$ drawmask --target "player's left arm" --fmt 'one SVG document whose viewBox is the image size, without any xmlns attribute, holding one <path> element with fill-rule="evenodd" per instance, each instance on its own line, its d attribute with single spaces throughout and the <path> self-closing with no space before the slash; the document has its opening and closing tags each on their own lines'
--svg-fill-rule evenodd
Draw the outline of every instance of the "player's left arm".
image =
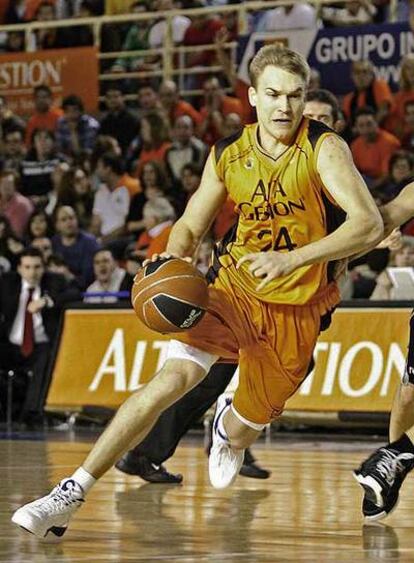
<svg viewBox="0 0 414 563">
<path fill-rule="evenodd" d="M 321 239 L 287 253 L 273 252 L 248 254 L 239 261 L 238 266 L 245 261 L 251 262 L 249 268 L 254 275 L 263 278 L 257 289 L 260 289 L 274 278 L 286 275 L 298 268 L 319 262 L 326 262 L 343 258 L 356 254 L 377 244 L 383 236 L 383 224 L 380 213 L 361 176 L 354 165 L 349 148 L 342 139 L 334 135 L 328 135 L 322 142 L 317 161 L 317 170 L 326 189 L 339 206 L 346 212 L 347 217 L 344 223 L 332 233 Z"/>
</svg>

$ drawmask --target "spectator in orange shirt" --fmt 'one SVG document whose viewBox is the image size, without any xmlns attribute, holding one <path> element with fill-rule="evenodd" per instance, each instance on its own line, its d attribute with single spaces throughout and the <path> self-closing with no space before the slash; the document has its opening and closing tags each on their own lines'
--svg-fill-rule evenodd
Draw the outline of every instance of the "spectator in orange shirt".
<svg viewBox="0 0 414 563">
<path fill-rule="evenodd" d="M 176 83 L 171 80 L 166 80 L 161 85 L 159 91 L 159 96 L 162 107 L 167 117 L 170 127 L 172 128 L 177 118 L 187 114 L 192 120 L 196 127 L 201 123 L 202 119 L 199 112 L 190 104 L 180 98 L 178 89 Z"/>
<path fill-rule="evenodd" d="M 395 136 L 380 128 L 375 118 L 375 111 L 371 108 L 362 108 L 357 111 L 355 118 L 355 126 L 359 136 L 351 143 L 351 149 L 354 161 L 358 169 L 364 177 L 370 189 L 374 189 L 387 176 L 388 172 L 389 161 L 391 157 L 401 146 L 399 141 Z"/>
<path fill-rule="evenodd" d="M 343 108 L 346 118 L 353 124 L 355 120 L 356 113 L 359 108 L 372 107 L 375 111 L 377 122 L 381 125 L 385 121 L 392 111 L 394 106 L 392 94 L 388 85 L 385 81 L 375 78 L 374 67 L 370 61 L 359 61 L 352 64 L 352 72 L 351 76 L 355 86 L 355 90 L 349 93 L 344 97 L 343 104 Z"/>
<path fill-rule="evenodd" d="M 41 85 L 34 88 L 33 93 L 34 107 L 35 109 L 27 124 L 26 133 L 26 144 L 28 147 L 31 145 L 33 133 L 36 129 L 48 130 L 54 133 L 59 119 L 63 115 L 63 111 L 59 108 L 52 107 L 53 103 L 52 91 L 47 85 Z"/>
<path fill-rule="evenodd" d="M 171 145 L 168 128 L 166 124 L 163 116 L 155 112 L 151 112 L 144 116 L 141 121 L 141 129 L 142 149 L 139 156 L 136 168 L 135 175 L 139 177 L 143 166 L 145 163 L 152 160 L 160 162 L 164 162 L 166 153 Z"/>
<path fill-rule="evenodd" d="M 410 53 L 402 59 L 400 67 L 400 90 L 394 94 L 394 110 L 387 123 L 387 128 L 401 138 L 408 132 L 405 129 L 405 116 L 406 104 L 410 102 L 414 102 L 414 54 Z"/>
<path fill-rule="evenodd" d="M 224 136 L 223 129 L 223 124 L 225 117 L 229 114 L 234 113 L 239 115 L 242 120 L 244 113 L 242 104 L 239 99 L 225 95 L 223 90 L 217 78 L 212 77 L 206 80 L 203 85 L 204 93 L 205 105 L 201 108 L 200 113 L 203 119 L 202 123 L 199 129 L 199 133 L 202 138 L 207 144 L 212 145 L 220 138 Z"/>
<path fill-rule="evenodd" d="M 175 217 L 175 213 L 171 203 L 165 198 L 159 197 L 149 201 L 144 205 L 143 216 L 146 229 L 140 236 L 136 244 L 136 255 L 142 258 L 149 258 L 154 254 L 158 254 L 164 252 L 167 246 L 168 240 Z"/>
</svg>

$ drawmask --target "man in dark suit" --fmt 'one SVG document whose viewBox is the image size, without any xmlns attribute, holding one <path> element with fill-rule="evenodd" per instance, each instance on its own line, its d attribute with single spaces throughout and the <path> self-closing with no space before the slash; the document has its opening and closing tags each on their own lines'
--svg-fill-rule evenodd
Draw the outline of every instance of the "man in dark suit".
<svg viewBox="0 0 414 563">
<path fill-rule="evenodd" d="M 46 271 L 42 254 L 38 249 L 28 248 L 20 254 L 17 271 L 4 274 L 0 279 L 0 369 L 32 371 L 32 377 L 28 379 L 27 388 L 20 416 L 21 421 L 30 426 L 39 425 L 43 420 L 43 409 L 49 384 L 48 364 L 56 335 L 57 335 L 60 315 L 64 303 L 80 299 L 77 290 L 69 289 L 63 276 Z"/>
</svg>

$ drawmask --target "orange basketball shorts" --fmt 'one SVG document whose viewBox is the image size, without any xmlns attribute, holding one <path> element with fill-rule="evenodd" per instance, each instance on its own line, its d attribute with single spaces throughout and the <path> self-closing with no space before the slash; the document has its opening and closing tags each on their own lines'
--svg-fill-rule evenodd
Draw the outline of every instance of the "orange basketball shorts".
<svg viewBox="0 0 414 563">
<path fill-rule="evenodd" d="M 239 363 L 239 384 L 234 397 L 233 406 L 240 415 L 250 421 L 259 424 L 266 424 L 282 413 L 286 401 L 296 390 L 306 376 L 320 329 L 321 316 L 334 307 L 340 298 L 335 284 L 329 285 L 323 299 L 314 304 L 300 305 L 284 305 L 262 302 L 251 296 L 232 283 L 227 272 L 223 268 L 214 282 L 209 288 L 209 309 L 201 321 L 193 329 L 173 337 L 178 340 L 199 349 L 218 356 L 222 359 Z"/>
</svg>

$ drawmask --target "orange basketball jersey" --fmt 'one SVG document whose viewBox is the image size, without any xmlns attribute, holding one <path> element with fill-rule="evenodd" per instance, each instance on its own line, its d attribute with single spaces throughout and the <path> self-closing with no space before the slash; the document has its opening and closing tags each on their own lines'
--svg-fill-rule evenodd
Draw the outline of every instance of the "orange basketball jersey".
<svg viewBox="0 0 414 563">
<path fill-rule="evenodd" d="M 345 218 L 345 213 L 335 203 L 323 185 L 316 168 L 318 153 L 322 140 L 328 135 L 336 135 L 333 131 L 321 123 L 303 118 L 294 140 L 278 158 L 272 158 L 262 150 L 257 139 L 257 124 L 247 125 L 239 133 L 218 142 L 213 147 L 213 158 L 218 176 L 224 182 L 230 197 L 235 203 L 235 210 L 238 216 L 236 224 L 216 246 L 213 264 L 210 274 L 212 279 L 223 266 L 234 282 L 256 298 L 269 303 L 294 304 L 299 305 L 317 301 L 325 296 L 328 284 L 333 281 L 333 264 L 320 263 L 300 268 L 289 275 L 272 280 L 260 293 L 256 288 L 259 282 L 248 270 L 249 263 L 244 263 L 238 271 L 235 267 L 237 261 L 247 253 L 274 250 L 280 252 L 287 252 L 322 238 L 337 228 Z"/>
</svg>

